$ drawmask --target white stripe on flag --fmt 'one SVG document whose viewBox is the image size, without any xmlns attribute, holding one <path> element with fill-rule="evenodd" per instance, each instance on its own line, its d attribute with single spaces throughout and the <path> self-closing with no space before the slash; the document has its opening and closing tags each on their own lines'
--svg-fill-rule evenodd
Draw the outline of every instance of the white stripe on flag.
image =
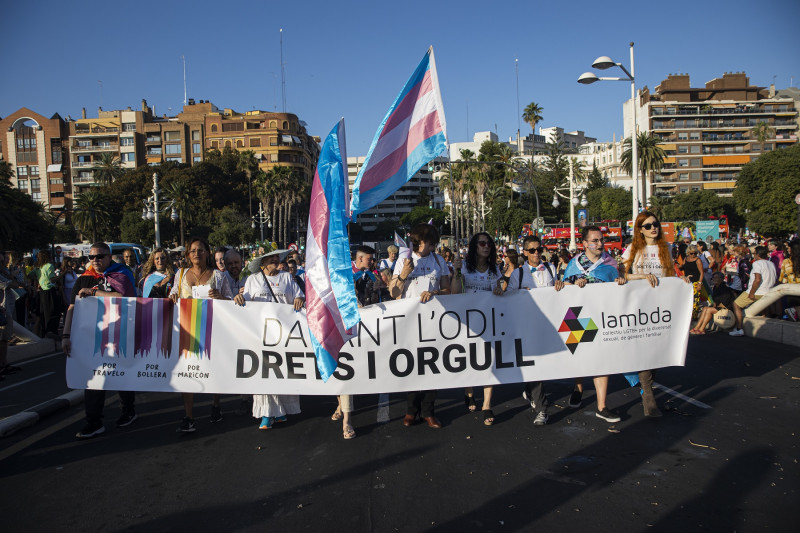
<svg viewBox="0 0 800 533">
<path fill-rule="evenodd" d="M 396 150 L 408 142 L 408 134 L 415 124 L 432 112 L 436 111 L 435 105 L 436 101 L 434 93 L 430 91 L 422 99 L 418 101 L 410 117 L 397 124 L 394 128 L 383 136 L 370 157 L 369 166 L 371 167 L 376 165 L 387 156 L 392 154 Z"/>
</svg>

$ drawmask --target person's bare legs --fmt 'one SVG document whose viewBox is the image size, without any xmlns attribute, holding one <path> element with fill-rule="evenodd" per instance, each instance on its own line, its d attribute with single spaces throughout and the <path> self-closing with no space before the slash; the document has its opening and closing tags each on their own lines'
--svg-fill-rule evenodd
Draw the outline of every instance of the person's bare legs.
<svg viewBox="0 0 800 533">
<path fill-rule="evenodd" d="M 606 402 L 608 383 L 608 376 L 601 376 L 597 377 L 594 377 L 593 380 L 596 392 L 597 411 L 603 411 L 606 407 Z"/>
</svg>

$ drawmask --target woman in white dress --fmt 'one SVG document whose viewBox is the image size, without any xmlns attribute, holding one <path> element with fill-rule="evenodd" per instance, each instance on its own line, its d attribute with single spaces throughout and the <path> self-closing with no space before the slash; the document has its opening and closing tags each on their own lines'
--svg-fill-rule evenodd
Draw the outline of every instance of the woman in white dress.
<svg viewBox="0 0 800 533">
<path fill-rule="evenodd" d="M 289 250 L 274 250 L 253 259 L 247 266 L 251 273 L 246 282 L 243 293 L 235 295 L 234 302 L 244 307 L 246 301 L 271 302 L 293 305 L 295 310 L 299 311 L 304 305 L 304 295 L 294 278 L 289 272 L 280 271 L 278 267 L 287 254 Z M 301 413 L 299 395 L 258 394 L 253 396 L 253 417 L 260 419 L 259 430 L 271 429 L 274 423 L 286 422 L 288 414 L 297 414 Z"/>
<path fill-rule="evenodd" d="M 179 299 L 222 299 L 231 300 L 233 295 L 228 276 L 214 268 L 208 242 L 204 239 L 197 237 L 190 239 L 185 255 L 190 267 L 181 269 L 176 272 L 169 298 L 173 303 L 177 303 Z M 187 433 L 196 431 L 195 421 L 193 417 L 193 407 L 194 393 L 183 393 L 185 415 L 177 431 Z M 221 421 L 220 395 L 212 395 L 212 407 L 210 421 L 214 423 Z"/>
</svg>

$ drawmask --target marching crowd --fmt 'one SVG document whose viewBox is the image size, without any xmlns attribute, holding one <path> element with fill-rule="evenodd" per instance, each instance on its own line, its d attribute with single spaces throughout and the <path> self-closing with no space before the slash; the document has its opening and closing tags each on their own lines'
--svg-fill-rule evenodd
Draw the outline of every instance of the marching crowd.
<svg viewBox="0 0 800 533">
<path fill-rule="evenodd" d="M 355 250 L 352 265 L 356 295 L 361 307 L 393 299 L 414 298 L 423 303 L 438 295 L 465 294 L 489 291 L 500 297 L 507 292 L 551 287 L 558 292 L 566 285 L 583 287 L 591 283 L 623 283 L 645 278 L 654 289 L 662 277 L 679 277 L 694 285 L 693 335 L 704 335 L 718 312 L 733 312 L 737 324 L 729 335 L 742 336 L 742 312 L 778 284 L 800 281 L 800 240 L 784 241 L 770 240 L 753 248 L 734 242 L 692 242 L 688 239 L 673 245 L 665 240 L 658 217 L 645 210 L 635 220 L 632 243 L 621 253 L 607 251 L 601 229 L 596 226 L 583 227 L 580 252 L 573 256 L 564 246 L 548 251 L 538 236 L 531 235 L 515 245 L 499 247 L 493 238 L 484 231 L 471 236 L 467 245 L 454 251 L 440 245 L 438 230 L 429 224 L 416 225 L 410 232 L 410 251 L 401 258 L 397 246 L 388 246 L 388 256 L 376 263 L 376 250 L 362 245 Z M 55 266 L 47 250 L 39 251 L 35 262 L 12 253 L 0 254 L 0 331 L 0 376 L 21 370 L 7 363 L 7 347 L 13 336 L 13 318 L 42 336 L 56 337 L 63 314 L 62 348 L 69 357 L 71 349 L 70 332 L 75 299 L 87 296 L 170 298 L 173 302 L 189 298 L 229 299 L 241 307 L 252 301 L 282 303 L 299 310 L 305 305 L 303 257 L 296 251 L 260 247 L 247 261 L 235 248 L 212 249 L 204 238 L 191 238 L 182 256 L 175 257 L 163 248 L 154 248 L 144 264 L 137 264 L 133 249 L 126 249 L 120 258 L 113 258 L 108 244 L 95 242 L 86 258 L 63 258 Z M 295 395 L 261 394 L 241 397 L 242 408 L 258 420 L 258 429 L 266 430 L 300 412 L 300 397 Z M 408 392 L 404 426 L 423 423 L 432 428 L 443 427 L 435 414 L 436 390 Z M 103 422 L 104 390 L 85 390 L 86 424 L 76 437 L 89 439 L 106 431 Z M 624 375 L 630 384 L 640 390 L 645 417 L 662 416 L 653 395 L 653 369 Z M 536 426 L 548 423 L 546 382 L 524 383 L 523 397 L 530 403 Z M 596 397 L 596 416 L 611 423 L 621 420 L 606 404 L 609 376 L 592 376 Z M 354 404 L 352 395 L 341 395 L 331 419 L 341 421 L 345 440 L 356 436 L 351 420 Z M 800 299 L 789 295 L 768 308 L 766 315 L 796 321 Z M 116 427 L 125 427 L 136 421 L 135 392 L 119 392 L 122 412 Z M 194 394 L 183 393 L 184 416 L 177 431 L 195 432 Z M 483 387 L 480 409 L 484 425 L 493 425 L 492 386 Z M 584 382 L 577 378 L 568 404 L 573 409 L 581 406 Z M 464 390 L 465 408 L 471 412 L 479 409 L 475 389 Z M 223 420 L 219 395 L 212 395 L 211 423 Z"/>
</svg>

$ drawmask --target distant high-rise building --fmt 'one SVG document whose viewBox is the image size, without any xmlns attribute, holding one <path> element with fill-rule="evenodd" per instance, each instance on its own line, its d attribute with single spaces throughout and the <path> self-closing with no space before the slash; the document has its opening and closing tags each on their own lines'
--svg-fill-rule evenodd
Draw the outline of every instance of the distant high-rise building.
<svg viewBox="0 0 800 533">
<path fill-rule="evenodd" d="M 36 201 L 41 202 L 47 209 L 63 209 L 69 207 L 71 198 L 69 164 L 69 159 L 66 150 L 68 135 L 67 123 L 56 113 L 49 119 L 27 108 L 22 108 L 4 119 L 0 120 L 0 130 L 5 134 L 0 139 L 0 158 L 8 162 L 14 170 L 13 186 L 27 193 Z"/>
<path fill-rule="evenodd" d="M 648 183 L 647 195 L 667 196 L 699 190 L 712 190 L 722 196 L 730 196 L 735 188 L 737 175 L 743 166 L 766 152 L 787 147 L 797 142 L 798 114 L 796 103 L 791 94 L 776 93 L 774 87 L 767 88 L 750 85 L 750 79 L 742 72 L 725 74 L 699 88 L 690 86 L 689 74 L 670 75 L 657 86 L 652 95 L 646 86 L 640 93 L 639 131 L 649 130 L 662 141 L 660 145 L 666 153 L 663 169 Z M 762 140 L 755 130 L 760 124 L 767 124 L 761 133 Z M 629 119 L 625 118 L 626 137 L 630 136 Z M 624 107 L 626 113 L 630 106 Z"/>
</svg>

